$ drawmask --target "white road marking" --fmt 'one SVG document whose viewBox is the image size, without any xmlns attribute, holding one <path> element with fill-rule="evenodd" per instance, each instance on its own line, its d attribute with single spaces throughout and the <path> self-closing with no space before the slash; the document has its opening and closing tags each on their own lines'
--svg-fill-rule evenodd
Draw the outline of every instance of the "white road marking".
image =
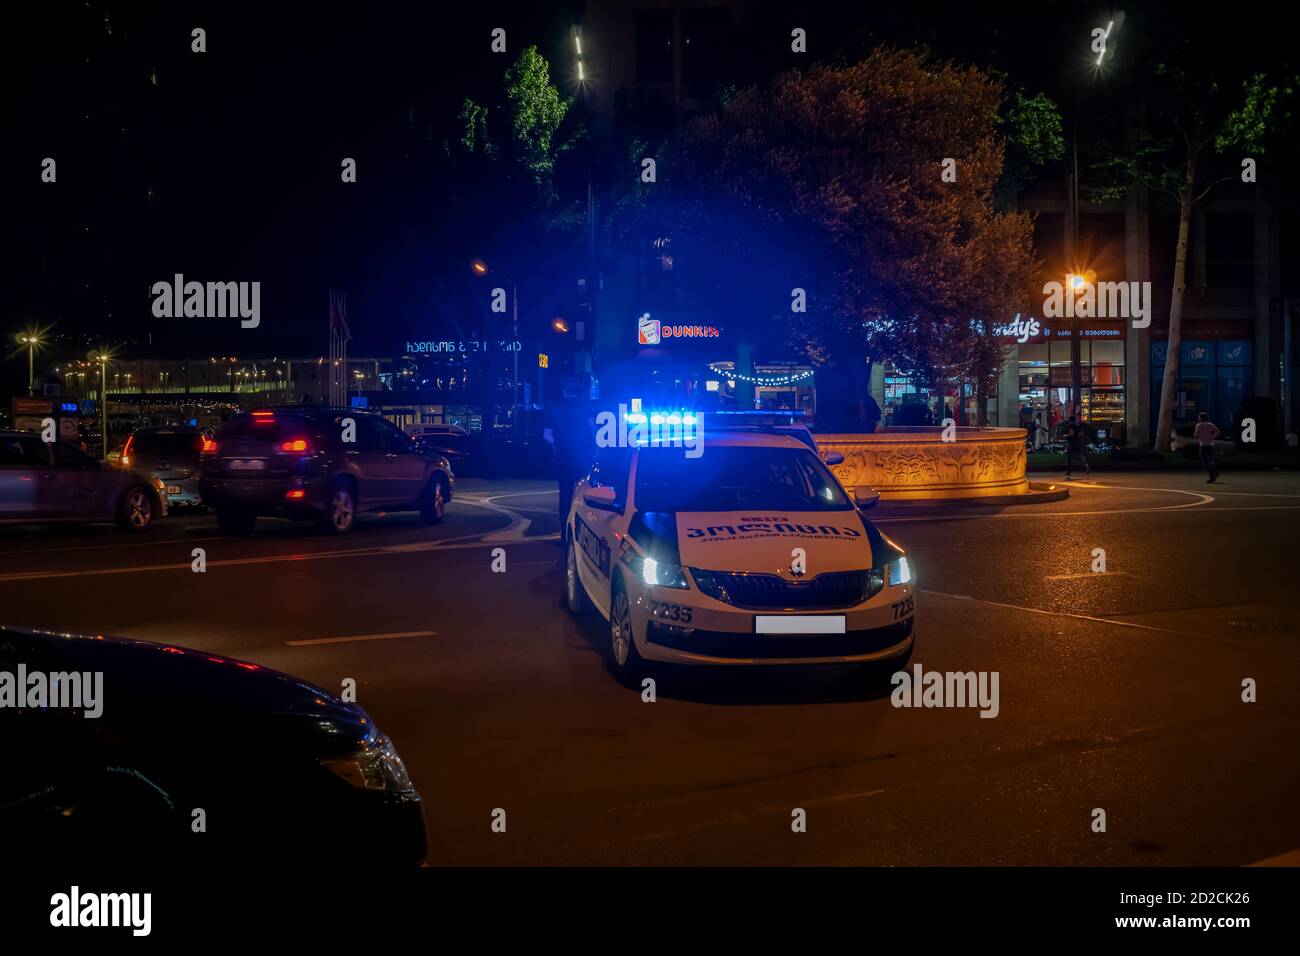
<svg viewBox="0 0 1300 956">
<path fill-rule="evenodd" d="M 406 631 L 377 634 L 338 637 L 284 642 L 290 646 L 307 646 L 395 639 L 418 637 L 429 637 L 436 636 L 436 632 L 430 631 Z"/>
<path fill-rule="evenodd" d="M 954 594 L 917 588 L 918 593 L 965 601 L 970 601 L 996 607 L 1052 617 L 1067 618 L 1168 634 L 1240 646 L 1252 646 L 1244 642 L 1150 625 L 1076 613 L 1035 608 L 977 598 L 967 595 Z"/>
<path fill-rule="evenodd" d="M 207 561 L 209 572 L 214 568 L 323 560 L 351 557 L 392 556 L 408 553 L 490 547 L 492 543 L 481 539 L 471 540 L 449 539 L 445 541 L 418 542 L 409 544 L 352 549 L 338 549 L 320 552 L 309 552 Z M 0 583 L 19 581 L 40 580 L 165 571 L 191 571 L 191 562 L 182 563 L 61 571 L 41 571 L 0 574 Z M 517 544 L 529 544 L 560 539 L 558 532 L 513 540 Z"/>
<path fill-rule="evenodd" d="M 1092 578 L 1112 576 L 1128 576 L 1127 572 L 1109 571 L 1105 572 L 1084 572 L 1078 573 L 1047 576 L 1045 580 L 1050 581 L 1071 580 L 1085 578 Z"/>
<path fill-rule="evenodd" d="M 228 540 L 227 536 L 219 535 L 218 536 L 185 538 L 159 539 L 129 542 L 119 542 L 112 544 L 91 545 L 57 548 L 40 548 L 13 550 L 0 550 L 0 559 L 13 555 L 37 553 L 48 554 L 93 550 L 117 550 L 133 547 L 161 547 L 174 544 L 183 544 L 221 540 Z"/>
<path fill-rule="evenodd" d="M 523 540 L 533 520 L 522 517 L 518 512 L 492 503 L 495 496 L 489 496 L 482 499 L 471 498 L 465 499 L 465 503 L 486 509 L 505 516 L 510 520 L 510 524 L 505 528 L 480 536 L 479 540 L 491 543 L 509 542 Z"/>
<path fill-rule="evenodd" d="M 1216 488 L 1214 492 L 1216 496 L 1251 497 L 1282 498 L 1300 498 L 1300 495 L 1294 494 L 1271 493 L 1261 492 L 1226 492 Z"/>
</svg>

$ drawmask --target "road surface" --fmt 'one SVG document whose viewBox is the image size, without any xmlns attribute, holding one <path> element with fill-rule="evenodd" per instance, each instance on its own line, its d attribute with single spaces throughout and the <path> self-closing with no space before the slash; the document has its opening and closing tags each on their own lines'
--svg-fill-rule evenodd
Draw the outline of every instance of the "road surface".
<svg viewBox="0 0 1300 956">
<path fill-rule="evenodd" d="M 601 621 L 576 621 L 563 611 L 553 484 L 465 481 L 442 526 L 423 527 L 410 515 L 371 516 L 346 538 L 325 538 L 309 527 L 264 519 L 252 539 L 223 538 L 208 514 L 175 514 L 146 535 L 124 536 L 109 528 L 0 528 L 0 617 L 3 623 L 122 635 L 204 649 L 279 668 L 333 689 L 354 677 L 360 702 L 397 744 L 425 801 L 432 865 L 480 864 L 1241 865 L 1300 850 L 1300 479 L 1280 473 L 1228 473 L 1218 486 L 1187 473 L 1102 476 L 1077 484 L 1069 500 L 1026 507 L 875 512 L 882 529 L 910 550 L 918 577 L 916 662 L 928 670 L 998 672 L 1000 713 L 988 720 L 973 709 L 908 709 L 891 706 L 889 685 L 870 686 L 834 671 L 661 671 L 653 704 L 616 684 L 603 669 Z M 1242 682 L 1256 681 L 1258 702 L 1242 702 Z M 791 832 L 794 809 L 806 811 L 806 833 Z M 506 810 L 506 833 L 490 828 L 496 808 Z M 194 548 L 204 548 L 207 571 L 192 571 Z M 1106 551 L 1106 573 L 1091 571 L 1096 548 Z M 496 548 L 504 548 L 506 571 L 491 570 Z M 1105 810 L 1106 832 L 1093 832 L 1096 809 Z"/>
</svg>

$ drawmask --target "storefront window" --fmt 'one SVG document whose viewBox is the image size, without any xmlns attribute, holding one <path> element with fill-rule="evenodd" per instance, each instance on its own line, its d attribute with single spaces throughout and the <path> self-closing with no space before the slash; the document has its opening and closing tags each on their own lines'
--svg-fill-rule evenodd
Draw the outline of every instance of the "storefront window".
<svg viewBox="0 0 1300 956">
<path fill-rule="evenodd" d="M 1181 344 L 1180 367 L 1173 395 L 1173 414 L 1176 425 L 1194 422 L 1198 413 L 1204 411 L 1221 427 L 1235 427 L 1242 403 L 1251 392 L 1253 383 L 1253 344 L 1249 339 L 1213 340 L 1185 340 Z M 1151 379 L 1150 383 L 1152 428 L 1158 413 L 1166 360 L 1167 340 L 1156 340 L 1151 343 Z"/>
<path fill-rule="evenodd" d="M 1073 378 L 1070 339 L 1063 336 L 1046 343 L 1022 345 L 1019 349 L 1019 427 L 1033 428 L 1040 445 L 1056 439 L 1075 411 L 1072 395 Z M 1125 362 L 1123 341 L 1084 338 L 1080 342 L 1080 419 L 1091 427 L 1097 440 L 1123 444 L 1125 424 Z"/>
</svg>

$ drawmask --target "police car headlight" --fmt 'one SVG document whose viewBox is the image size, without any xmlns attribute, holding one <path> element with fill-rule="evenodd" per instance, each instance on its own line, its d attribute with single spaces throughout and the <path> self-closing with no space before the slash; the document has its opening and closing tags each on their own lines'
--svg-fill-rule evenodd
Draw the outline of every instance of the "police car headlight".
<svg viewBox="0 0 1300 956">
<path fill-rule="evenodd" d="M 912 583 L 914 574 L 906 557 L 900 557 L 896 560 L 891 562 L 887 565 L 888 573 L 888 582 L 891 587 Z"/>
<path fill-rule="evenodd" d="M 642 560 L 640 572 L 643 580 L 647 585 L 681 589 L 688 588 L 684 569 L 680 565 L 671 563 L 658 561 L 653 558 L 647 557 Z"/>
</svg>

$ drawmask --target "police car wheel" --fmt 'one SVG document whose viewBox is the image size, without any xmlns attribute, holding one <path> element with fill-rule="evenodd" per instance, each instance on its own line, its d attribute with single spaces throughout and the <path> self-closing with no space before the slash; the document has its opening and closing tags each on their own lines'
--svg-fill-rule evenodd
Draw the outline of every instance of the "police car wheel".
<svg viewBox="0 0 1300 956">
<path fill-rule="evenodd" d="M 575 543 L 571 539 L 566 546 L 565 553 L 564 584 L 564 601 L 567 608 L 572 614 L 586 614 L 592 610 L 592 604 L 579 578 L 577 564 Z"/>
<path fill-rule="evenodd" d="M 624 586 L 619 580 L 614 586 L 611 600 L 610 627 L 610 639 L 608 647 L 609 666 L 615 677 L 626 686 L 636 686 L 644 668 L 644 664 L 636 648 L 632 627 L 631 606 Z"/>
</svg>

